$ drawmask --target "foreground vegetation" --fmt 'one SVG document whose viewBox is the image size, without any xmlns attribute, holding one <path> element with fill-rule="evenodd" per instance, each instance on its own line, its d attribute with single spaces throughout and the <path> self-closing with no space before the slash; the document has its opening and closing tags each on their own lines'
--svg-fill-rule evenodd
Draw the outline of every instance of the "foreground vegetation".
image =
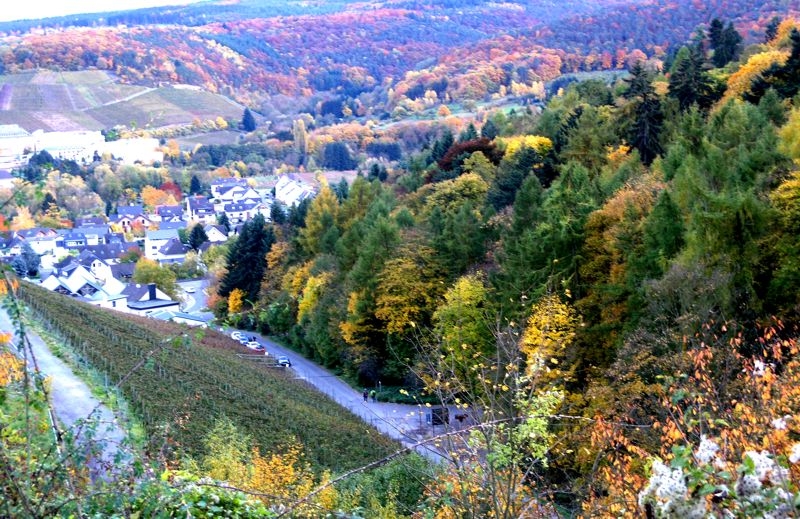
<svg viewBox="0 0 800 519">
<path fill-rule="evenodd" d="M 117 384 L 130 373 L 121 385 L 122 391 L 152 436 L 164 435 L 164 426 L 168 427 L 169 449 L 177 456 L 184 454 L 195 455 L 202 452 L 202 439 L 218 419 L 225 416 L 263 448 L 269 450 L 294 442 L 303 445 L 307 457 L 316 467 L 340 470 L 358 467 L 394 451 L 397 446 L 363 424 L 359 419 L 309 387 L 293 379 L 283 370 L 272 370 L 235 356 L 241 350 L 227 337 L 215 331 L 196 332 L 175 324 L 128 316 L 95 308 L 28 284 L 22 284 L 19 296 L 40 319 L 85 361 L 107 374 L 112 384 Z M 132 369 L 143 362 L 143 369 Z"/>
</svg>

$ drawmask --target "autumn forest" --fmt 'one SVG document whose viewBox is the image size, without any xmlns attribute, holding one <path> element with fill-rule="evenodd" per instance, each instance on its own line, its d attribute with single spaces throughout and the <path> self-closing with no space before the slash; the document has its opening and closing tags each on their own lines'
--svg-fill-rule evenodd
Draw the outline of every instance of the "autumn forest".
<svg viewBox="0 0 800 519">
<path fill-rule="evenodd" d="M 211 461 L 240 463 L 247 474 L 295 473 L 280 482 L 229 477 L 266 508 L 248 508 L 246 497 L 230 506 L 243 516 L 401 517 L 797 517 L 800 513 L 800 98 L 800 20 L 796 3 L 751 0 L 606 2 L 398 2 L 317 2 L 306 9 L 283 3 L 268 17 L 258 2 L 226 3 L 0 25 L 0 65 L 8 75 L 39 69 L 105 71 L 126 84 L 188 83 L 231 98 L 246 108 L 242 117 L 159 128 L 115 127 L 115 136 L 157 136 L 165 154 L 163 164 L 122 166 L 103 157 L 92 164 L 34 164 L 16 173 L 30 184 L 3 208 L 6 228 L 34 222 L 66 226 L 82 213 L 107 214 L 125 202 L 155 206 L 207 191 L 212 180 L 237 176 L 257 186 L 265 176 L 293 173 L 316 176 L 317 196 L 248 221 L 231 240 L 208 250 L 201 258 L 210 284 L 208 305 L 218 322 L 271 336 L 359 387 L 383 387 L 381 397 L 401 403 L 450 406 L 470 417 L 470 427 L 442 440 L 444 462 L 402 457 L 348 486 L 326 467 L 300 463 L 307 445 L 293 444 L 281 457 L 257 450 L 228 458 L 221 435 L 238 436 L 236 420 L 220 422 L 206 441 Z M 235 142 L 186 146 L 180 137 L 190 130 L 209 135 L 226 129 L 239 132 Z M 206 477 L 203 466 L 173 457 L 158 467 Z M 198 506 L 209 494 L 180 497 Z M 141 495 L 163 495 L 155 483 Z"/>
</svg>

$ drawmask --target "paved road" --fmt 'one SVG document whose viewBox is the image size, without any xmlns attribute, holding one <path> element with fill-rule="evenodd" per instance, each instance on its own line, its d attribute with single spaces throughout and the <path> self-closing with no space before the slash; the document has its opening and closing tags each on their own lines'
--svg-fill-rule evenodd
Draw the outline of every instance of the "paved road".
<svg viewBox="0 0 800 519">
<path fill-rule="evenodd" d="M 115 456 L 120 452 L 119 448 L 126 436 L 125 430 L 118 426 L 114 413 L 92 395 L 88 386 L 74 374 L 69 366 L 53 355 L 39 336 L 29 330 L 27 336 L 36 364 L 43 375 L 50 378 L 51 395 L 50 399 L 62 431 L 69 430 L 85 440 L 87 427 L 83 424 L 90 419 L 98 425 L 94 434 L 94 444 L 102 449 L 99 458 L 94 459 L 91 465 L 92 478 L 103 477 L 111 466 Z M 13 332 L 14 328 L 5 310 L 0 310 L 0 330 Z M 14 346 L 19 345 L 19 338 L 14 336 Z"/>
<path fill-rule="evenodd" d="M 267 353 L 273 356 L 286 355 L 291 361 L 293 371 L 297 378 L 305 381 L 373 426 L 382 433 L 401 442 L 405 446 L 410 447 L 435 434 L 444 433 L 443 427 L 438 426 L 434 429 L 426 421 L 427 409 L 423 406 L 364 401 L 362 392 L 354 389 L 331 372 L 291 350 L 280 345 L 271 340 L 253 332 L 242 330 L 247 336 L 254 335 L 266 347 Z M 442 457 L 431 445 L 415 447 L 416 451 L 430 459 L 438 460 Z M 235 329 L 226 327 L 222 332 L 229 334 Z"/>
</svg>

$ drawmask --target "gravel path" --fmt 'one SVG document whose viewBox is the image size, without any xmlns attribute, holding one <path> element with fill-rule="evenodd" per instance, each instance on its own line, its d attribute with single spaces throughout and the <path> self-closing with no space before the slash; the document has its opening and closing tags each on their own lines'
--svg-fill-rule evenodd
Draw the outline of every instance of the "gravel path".
<svg viewBox="0 0 800 519">
<path fill-rule="evenodd" d="M 92 395 L 89 387 L 73 373 L 71 368 L 58 358 L 49 350 L 40 336 L 28 330 L 27 335 L 35 362 L 43 375 L 50 378 L 50 399 L 57 419 L 63 432 L 69 430 L 77 434 L 79 438 L 86 439 L 86 426 L 81 426 L 90 418 L 97 423 L 96 431 L 92 435 L 92 443 L 102 449 L 99 456 L 91 462 L 91 474 L 93 478 L 101 478 L 106 475 L 126 435 L 125 431 L 118 426 L 113 412 Z M 6 311 L 0 309 L 0 330 L 13 332 L 14 328 Z M 14 345 L 19 344 L 19 338 L 15 336 Z"/>
</svg>

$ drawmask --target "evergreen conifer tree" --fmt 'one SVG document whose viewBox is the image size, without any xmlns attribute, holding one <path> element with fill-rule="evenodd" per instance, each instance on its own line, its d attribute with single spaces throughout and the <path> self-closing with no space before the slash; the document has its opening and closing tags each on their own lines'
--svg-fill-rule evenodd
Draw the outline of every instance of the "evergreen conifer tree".
<svg viewBox="0 0 800 519">
<path fill-rule="evenodd" d="M 245 108 L 243 115 L 242 122 L 242 127 L 246 132 L 251 132 L 255 130 L 257 126 L 255 118 L 249 108 Z"/>
</svg>

